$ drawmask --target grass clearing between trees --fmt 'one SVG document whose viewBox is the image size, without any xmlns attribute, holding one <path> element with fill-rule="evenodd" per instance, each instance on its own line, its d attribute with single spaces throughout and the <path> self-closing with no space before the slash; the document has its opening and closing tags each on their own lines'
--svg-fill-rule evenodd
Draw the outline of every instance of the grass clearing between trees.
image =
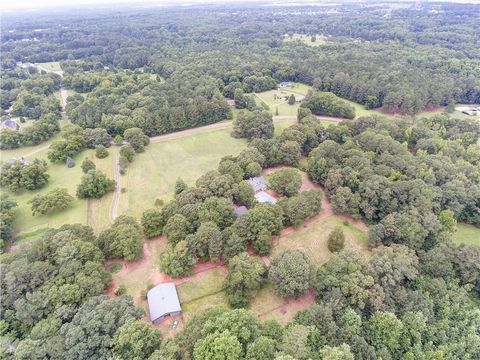
<svg viewBox="0 0 480 360">
<path fill-rule="evenodd" d="M 312 41 L 312 35 L 300 34 L 295 33 L 295 34 L 290 35 L 286 34 L 283 39 L 285 42 L 292 42 L 299 41 L 303 43 L 308 46 L 315 47 L 317 47 L 323 45 L 328 41 L 326 36 L 325 36 L 321 34 L 316 34 L 315 37 L 315 41 Z"/>
<path fill-rule="evenodd" d="M 59 62 L 47 62 L 45 63 L 38 63 L 39 66 L 47 70 L 48 71 L 55 72 L 62 71 L 61 67 Z"/>
<path fill-rule="evenodd" d="M 119 215 L 126 210 L 135 217 L 139 218 L 143 211 L 154 206 L 154 202 L 157 198 L 167 201 L 173 198 L 174 185 L 179 176 L 189 185 L 194 185 L 197 178 L 206 172 L 217 168 L 219 160 L 225 155 L 237 155 L 246 145 L 246 141 L 242 139 L 235 139 L 230 136 L 231 128 L 189 135 L 185 137 L 163 140 L 156 143 L 152 143 L 146 147 L 145 152 L 136 155 L 134 161 L 130 164 L 127 174 L 121 177 L 122 186 L 128 190 L 120 195 Z"/>
<path fill-rule="evenodd" d="M 309 224 L 304 224 L 291 233 L 280 237 L 277 241 L 272 253 L 272 257 L 283 250 L 290 249 L 298 249 L 306 253 L 312 260 L 317 267 L 325 263 L 332 255 L 327 246 L 327 241 L 329 233 L 337 226 L 341 226 L 345 234 L 346 239 L 345 248 L 360 251 L 364 253 L 368 253 L 367 242 L 367 234 L 363 231 L 351 224 L 345 225 L 343 219 L 335 215 L 330 216 L 311 221 Z"/>
<path fill-rule="evenodd" d="M 458 244 L 473 245 L 480 245 L 480 228 L 473 226 L 475 225 L 460 223 L 457 226 L 457 231 L 453 235 L 452 239 L 455 244 L 460 245 Z"/>
</svg>

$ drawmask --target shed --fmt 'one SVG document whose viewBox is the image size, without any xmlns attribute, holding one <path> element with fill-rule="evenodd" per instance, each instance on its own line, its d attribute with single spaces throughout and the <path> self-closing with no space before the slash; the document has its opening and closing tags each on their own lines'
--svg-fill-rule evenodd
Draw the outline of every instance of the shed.
<svg viewBox="0 0 480 360">
<path fill-rule="evenodd" d="M 147 294 L 147 298 L 151 323 L 158 324 L 168 316 L 175 316 L 181 314 L 181 309 L 175 285 L 174 283 L 162 283 L 149 290 Z"/>
<path fill-rule="evenodd" d="M 227 104 L 232 107 L 235 107 L 236 105 L 236 104 L 235 100 L 231 99 L 227 99 Z"/>
<path fill-rule="evenodd" d="M 244 206 L 239 206 L 234 209 L 234 211 L 237 217 L 239 217 L 247 213 L 248 211 L 246 207 Z"/>
<path fill-rule="evenodd" d="M 13 120 L 9 118 L 5 119 L 6 120 L 1 121 L 1 128 L 7 128 L 13 130 L 17 130 L 18 126 L 16 122 L 16 121 Z"/>
<path fill-rule="evenodd" d="M 247 182 L 251 185 L 255 192 L 256 193 L 260 191 L 264 191 L 268 189 L 268 187 L 265 180 L 263 176 L 256 176 L 258 177 L 254 177 L 247 179 Z"/>
<path fill-rule="evenodd" d="M 294 95 L 295 99 L 295 102 L 302 102 L 305 98 L 305 96 L 303 95 Z"/>
</svg>

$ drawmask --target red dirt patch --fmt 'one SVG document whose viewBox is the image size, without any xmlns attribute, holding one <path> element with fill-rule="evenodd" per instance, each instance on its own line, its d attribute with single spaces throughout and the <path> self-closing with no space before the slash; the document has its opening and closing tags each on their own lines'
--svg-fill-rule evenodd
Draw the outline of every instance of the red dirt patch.
<svg viewBox="0 0 480 360">
<path fill-rule="evenodd" d="M 275 318 L 279 323 L 284 324 L 290 321 L 293 317 L 298 311 L 303 310 L 311 306 L 315 303 L 315 294 L 311 288 L 306 294 L 298 298 L 294 299 L 285 299 L 283 304 L 274 308 L 263 313 L 258 314 L 259 319 L 264 319 Z"/>
</svg>

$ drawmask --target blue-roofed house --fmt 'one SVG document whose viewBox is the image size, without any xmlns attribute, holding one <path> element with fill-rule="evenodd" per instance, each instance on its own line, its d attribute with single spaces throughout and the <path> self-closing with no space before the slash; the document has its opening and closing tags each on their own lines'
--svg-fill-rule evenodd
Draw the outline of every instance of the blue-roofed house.
<svg viewBox="0 0 480 360">
<path fill-rule="evenodd" d="M 181 314 L 181 309 L 176 288 L 174 283 L 162 283 L 149 290 L 147 294 L 147 298 L 149 310 L 150 319 L 152 323 L 157 324 L 169 316 L 176 316 Z"/>
</svg>

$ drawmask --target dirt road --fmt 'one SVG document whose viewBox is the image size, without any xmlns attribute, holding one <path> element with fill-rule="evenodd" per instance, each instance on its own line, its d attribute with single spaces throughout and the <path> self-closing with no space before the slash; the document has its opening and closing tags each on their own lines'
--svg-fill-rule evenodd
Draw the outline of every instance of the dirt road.
<svg viewBox="0 0 480 360">
<path fill-rule="evenodd" d="M 119 156 L 119 152 L 116 152 L 115 157 L 115 162 L 114 166 L 115 170 L 115 174 L 116 188 L 113 196 L 111 210 L 111 216 L 112 220 L 115 220 L 118 215 L 118 210 L 120 198 L 121 190 L 120 180 L 121 174 L 120 175 Z"/>
</svg>

